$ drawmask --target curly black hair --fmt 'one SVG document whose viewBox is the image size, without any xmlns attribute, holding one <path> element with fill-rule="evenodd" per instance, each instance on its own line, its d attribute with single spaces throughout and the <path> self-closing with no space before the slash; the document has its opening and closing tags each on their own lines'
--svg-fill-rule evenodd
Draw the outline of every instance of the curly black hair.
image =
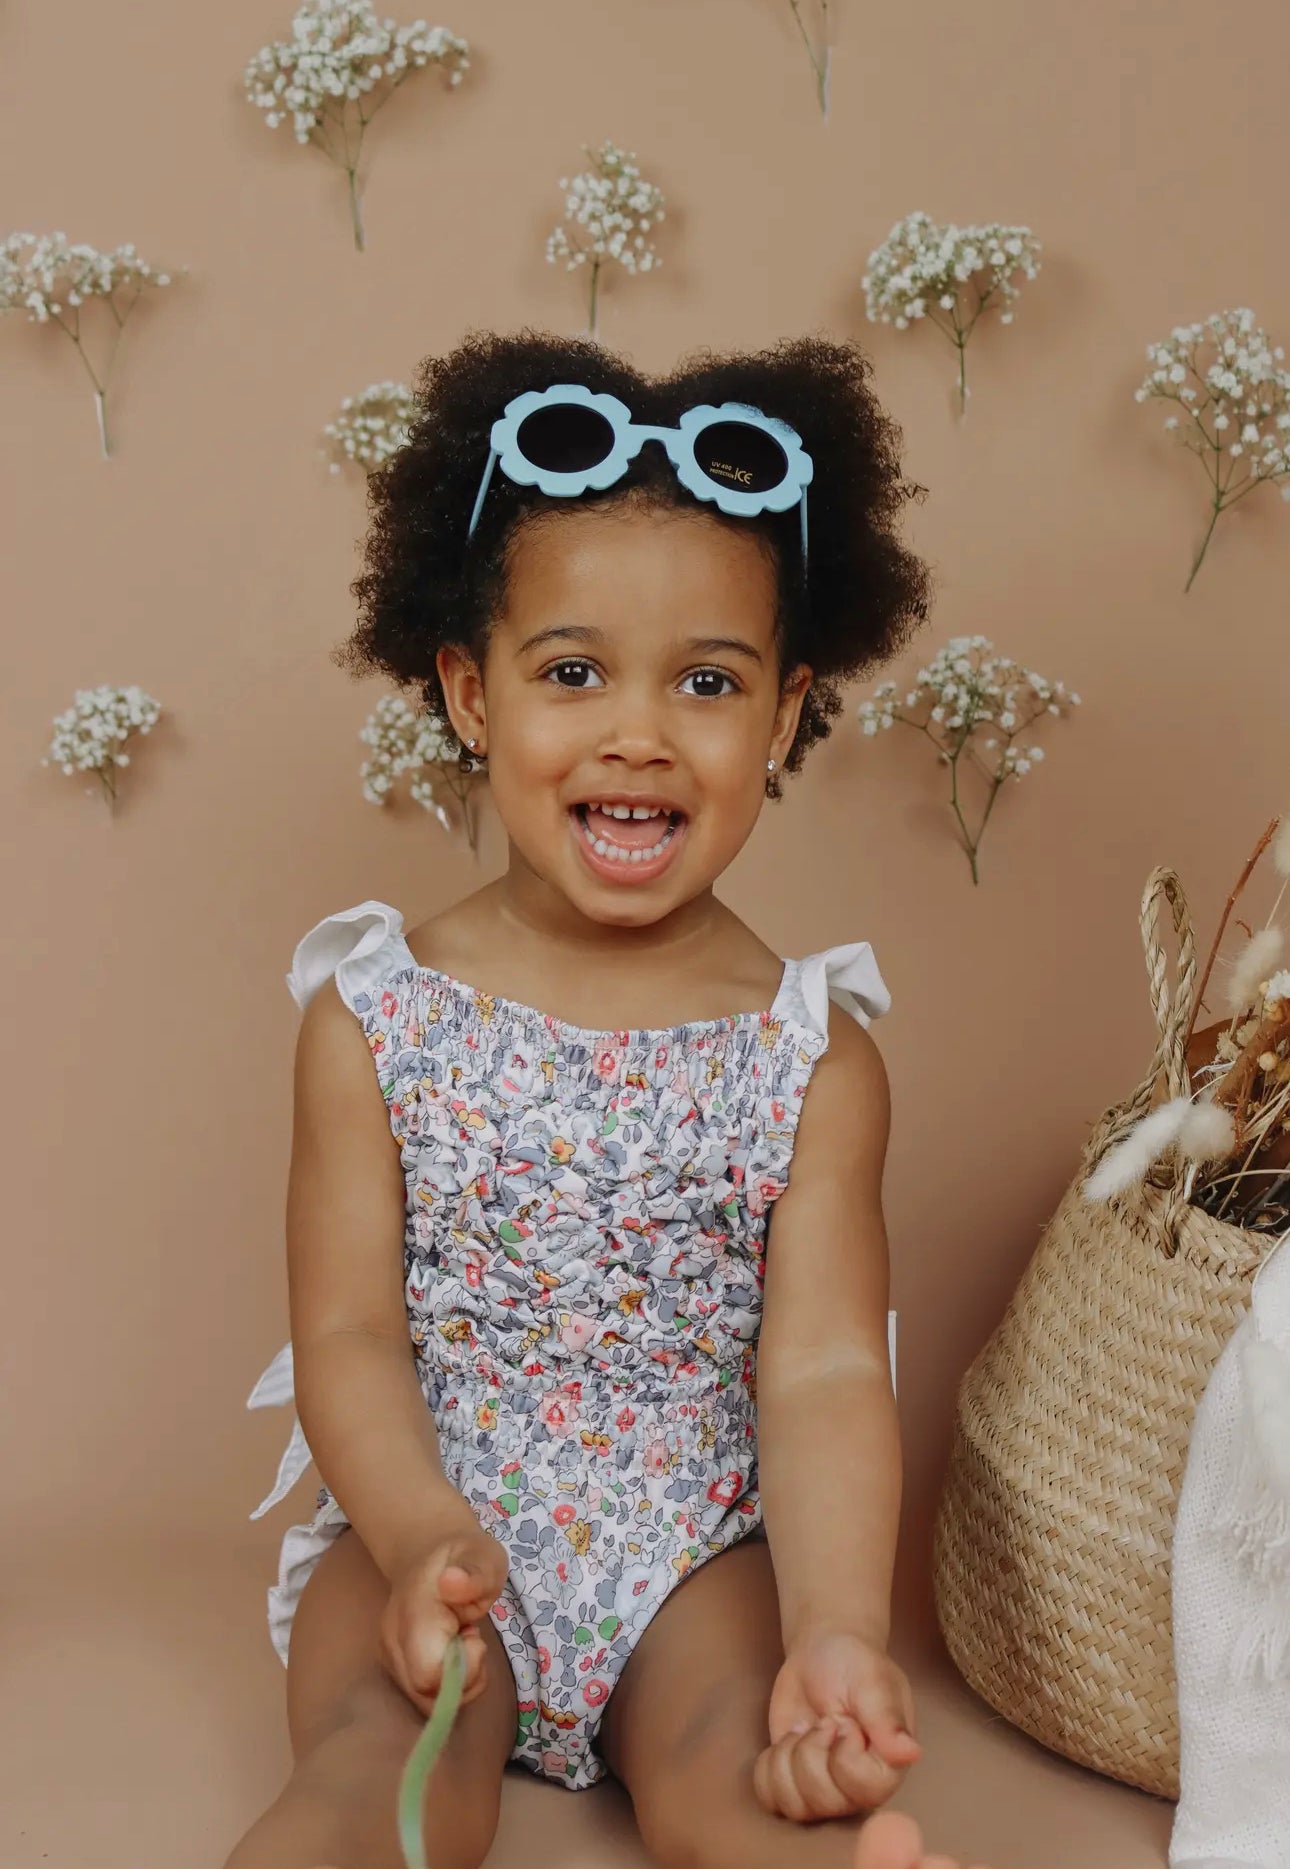
<svg viewBox="0 0 1290 1869">
<path fill-rule="evenodd" d="M 903 504 L 926 493 L 900 473 L 900 431 L 871 390 L 871 363 L 858 345 L 815 336 L 786 340 L 757 353 L 695 351 L 667 376 L 650 378 L 593 341 L 523 329 L 514 335 L 474 331 L 446 355 L 425 359 L 414 383 L 416 414 L 407 443 L 368 477 L 369 524 L 362 571 L 352 585 L 361 621 L 334 659 L 358 676 L 379 672 L 420 690 L 426 709 L 448 722 L 435 654 L 448 642 L 468 648 L 481 667 L 490 625 L 503 608 L 511 539 L 525 520 L 569 508 L 629 501 L 696 510 L 761 535 L 774 555 L 778 586 L 776 637 L 782 672 L 804 660 L 815 672 L 784 767 L 794 771 L 843 706 L 838 685 L 890 657 L 927 616 L 931 583 L 929 570 L 896 536 Z M 614 486 L 573 500 L 553 499 L 494 473 L 475 534 L 467 541 L 468 525 L 489 449 L 489 428 L 512 397 L 559 382 L 575 382 L 623 400 L 639 422 L 670 426 L 693 404 L 740 400 L 786 421 L 798 431 L 815 465 L 809 493 L 809 578 L 803 584 L 798 509 L 727 521 L 681 486 L 661 448 L 647 443 Z"/>
</svg>

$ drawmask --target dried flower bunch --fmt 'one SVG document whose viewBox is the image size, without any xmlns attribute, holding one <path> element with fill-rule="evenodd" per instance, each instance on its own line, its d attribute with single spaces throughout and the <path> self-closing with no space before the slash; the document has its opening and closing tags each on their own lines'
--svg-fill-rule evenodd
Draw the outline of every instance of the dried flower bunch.
<svg viewBox="0 0 1290 1869">
<path fill-rule="evenodd" d="M 859 704 L 858 713 L 864 735 L 873 736 L 899 722 L 925 733 L 951 774 L 951 805 L 975 883 L 979 883 L 978 850 L 1000 792 L 1009 781 L 1022 779 L 1045 757 L 1042 747 L 1020 743 L 1043 716 L 1061 716 L 1080 704 L 1080 696 L 997 652 L 988 638 L 980 635 L 951 639 L 926 668 L 919 669 L 902 703 L 897 697 L 897 683 L 888 680 L 877 687 L 873 699 Z M 987 793 L 975 834 L 970 831 L 962 807 L 960 766 L 973 768 L 986 783 Z"/>
<path fill-rule="evenodd" d="M 443 27 L 430 28 L 421 19 L 406 27 L 378 17 L 369 0 L 303 0 L 293 19 L 291 38 L 268 45 L 255 54 L 244 73 L 247 98 L 265 113 L 268 126 L 275 129 L 290 116 L 297 142 L 313 144 L 346 171 L 355 244 L 362 251 L 365 243 L 358 178 L 364 132 L 374 116 L 414 71 L 436 66 L 450 88 L 458 85 L 469 66 L 469 44 Z"/>
<path fill-rule="evenodd" d="M 454 732 L 441 718 L 428 712 L 415 713 L 401 694 L 382 695 L 358 738 L 373 750 L 360 768 L 363 794 L 368 801 L 383 806 L 400 777 L 410 775 L 409 792 L 414 802 L 433 813 L 445 830 L 453 831 L 453 819 L 441 801 L 438 791 L 445 790 L 457 801 L 471 853 L 478 853 L 478 829 L 473 808 L 473 781 L 485 765 L 460 748 Z"/>
<path fill-rule="evenodd" d="M 557 226 L 547 239 L 546 256 L 551 264 L 563 260 L 570 272 L 583 265 L 590 269 L 588 335 L 597 335 L 599 277 L 604 266 L 615 263 L 631 274 L 649 272 L 662 263 L 649 236 L 657 223 L 665 218 L 665 199 L 661 191 L 643 178 L 634 155 L 607 141 L 597 151 L 583 148 L 593 167 L 571 179 L 561 177 L 559 186 L 566 191 L 565 223 Z"/>
<path fill-rule="evenodd" d="M 58 764 L 67 775 L 87 771 L 95 774 L 111 809 L 117 794 L 117 771 L 130 765 L 130 755 L 123 750 L 133 733 L 148 734 L 161 716 L 160 704 L 136 685 L 125 687 L 104 686 L 76 691 L 73 707 L 54 718 L 54 736 L 42 765 Z"/>
<path fill-rule="evenodd" d="M 70 244 L 62 231 L 47 236 L 21 232 L 9 236 L 0 247 L 0 312 L 26 310 L 33 323 L 53 323 L 72 340 L 93 385 L 103 459 L 110 458 L 106 416 L 106 396 L 127 319 L 145 290 L 172 284 L 172 275 L 141 261 L 132 243 L 104 252 L 82 243 Z M 85 345 L 82 329 L 82 312 L 95 301 L 104 307 L 111 321 L 110 341 L 105 360 L 97 368 Z"/>
<path fill-rule="evenodd" d="M 1290 500 L 1290 374 L 1281 366 L 1285 349 L 1273 346 L 1249 308 L 1222 311 L 1199 323 L 1175 327 L 1169 339 L 1146 347 L 1152 369 L 1134 396 L 1139 402 L 1158 397 L 1176 403 L 1180 412 L 1168 415 L 1164 425 L 1203 462 L 1211 489 L 1210 521 L 1184 589 L 1190 591 L 1220 516 L 1263 482 L 1281 481 L 1282 497 Z"/>
<path fill-rule="evenodd" d="M 1172 1149 L 1188 1163 L 1183 1190 L 1192 1203 L 1218 1219 L 1259 1232 L 1283 1232 L 1290 1224 L 1290 967 L 1286 966 L 1285 932 L 1276 920 L 1290 883 L 1290 820 L 1270 823 L 1228 899 L 1199 990 L 1202 999 L 1236 902 L 1268 845 L 1283 884 L 1264 927 L 1248 931 L 1225 984 L 1229 1019 L 1189 1036 L 1188 1059 L 1193 1095 L 1173 1098 L 1149 1113 L 1103 1160 L 1085 1186 L 1088 1199 L 1105 1199 L 1142 1181 L 1165 1153 Z"/>
<path fill-rule="evenodd" d="M 818 46 L 812 38 L 803 13 L 802 0 L 790 0 L 790 5 L 809 58 L 815 81 L 817 96 L 823 120 L 828 122 L 832 48 L 829 0 L 816 0 L 820 21 L 820 36 Z"/>
<path fill-rule="evenodd" d="M 959 351 L 958 389 L 960 414 L 965 414 L 968 391 L 965 369 L 966 344 L 982 314 L 993 303 L 1000 308 L 1000 323 L 1011 324 L 1019 291 L 1015 274 L 1033 280 L 1039 269 L 1041 245 L 1028 227 L 992 223 L 963 227 L 936 224 L 927 214 L 917 210 L 895 225 L 885 241 L 871 252 L 863 280 L 869 319 L 904 329 L 925 318 L 942 330 Z"/>
<path fill-rule="evenodd" d="M 412 390 L 400 382 L 385 381 L 372 384 L 356 395 L 343 399 L 338 417 L 324 429 L 324 436 L 333 444 L 330 471 L 338 474 L 345 462 L 356 463 L 368 472 L 380 466 L 406 444 L 415 411 L 415 402 Z"/>
</svg>

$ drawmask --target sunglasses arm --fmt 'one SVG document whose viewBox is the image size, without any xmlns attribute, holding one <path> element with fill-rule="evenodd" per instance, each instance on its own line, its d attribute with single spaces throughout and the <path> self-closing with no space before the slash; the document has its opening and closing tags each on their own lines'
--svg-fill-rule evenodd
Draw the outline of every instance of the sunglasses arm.
<svg viewBox="0 0 1290 1869">
<path fill-rule="evenodd" d="M 497 451 L 490 449 L 489 458 L 482 476 L 469 525 L 467 537 L 472 537 L 477 525 L 498 457 Z"/>
<path fill-rule="evenodd" d="M 808 563 L 808 532 L 807 491 L 804 485 L 800 497 L 801 543 L 803 575 L 805 580 Z"/>
</svg>

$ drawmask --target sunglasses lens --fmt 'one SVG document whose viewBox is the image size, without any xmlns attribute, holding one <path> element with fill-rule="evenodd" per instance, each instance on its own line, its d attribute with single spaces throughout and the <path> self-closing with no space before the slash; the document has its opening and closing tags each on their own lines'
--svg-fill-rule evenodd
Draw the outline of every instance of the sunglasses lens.
<svg viewBox="0 0 1290 1869">
<path fill-rule="evenodd" d="M 606 418 L 595 410 L 578 404 L 564 403 L 538 408 L 520 423 L 516 436 L 517 443 L 525 458 L 537 468 L 554 473 L 573 473 L 590 469 L 606 459 L 614 447 L 614 430 Z"/>
<path fill-rule="evenodd" d="M 787 455 L 777 441 L 762 428 L 738 421 L 726 420 L 708 425 L 695 435 L 693 444 L 695 460 L 702 471 L 718 484 L 747 493 L 767 492 L 781 484 L 786 477 L 788 465 Z"/>
</svg>

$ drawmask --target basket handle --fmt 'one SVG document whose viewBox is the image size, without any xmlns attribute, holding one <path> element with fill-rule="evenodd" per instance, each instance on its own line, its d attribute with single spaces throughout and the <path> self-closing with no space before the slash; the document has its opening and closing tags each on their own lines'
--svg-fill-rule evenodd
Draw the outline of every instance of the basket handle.
<svg viewBox="0 0 1290 1869">
<path fill-rule="evenodd" d="M 1173 869 L 1161 866 L 1153 871 L 1144 890 L 1140 912 L 1140 927 L 1147 966 L 1149 989 L 1157 1030 L 1157 1045 L 1149 1070 L 1133 1096 L 1107 1113 L 1090 1143 L 1089 1156 L 1094 1161 L 1120 1140 L 1152 1106 L 1159 1077 L 1164 1072 L 1170 1097 L 1186 1096 L 1191 1088 L 1186 1055 L 1196 996 L 1196 957 L 1193 924 L 1181 880 Z M 1161 910 L 1166 902 L 1171 912 L 1178 950 L 1171 990 L 1169 964 L 1161 937 Z"/>
</svg>

